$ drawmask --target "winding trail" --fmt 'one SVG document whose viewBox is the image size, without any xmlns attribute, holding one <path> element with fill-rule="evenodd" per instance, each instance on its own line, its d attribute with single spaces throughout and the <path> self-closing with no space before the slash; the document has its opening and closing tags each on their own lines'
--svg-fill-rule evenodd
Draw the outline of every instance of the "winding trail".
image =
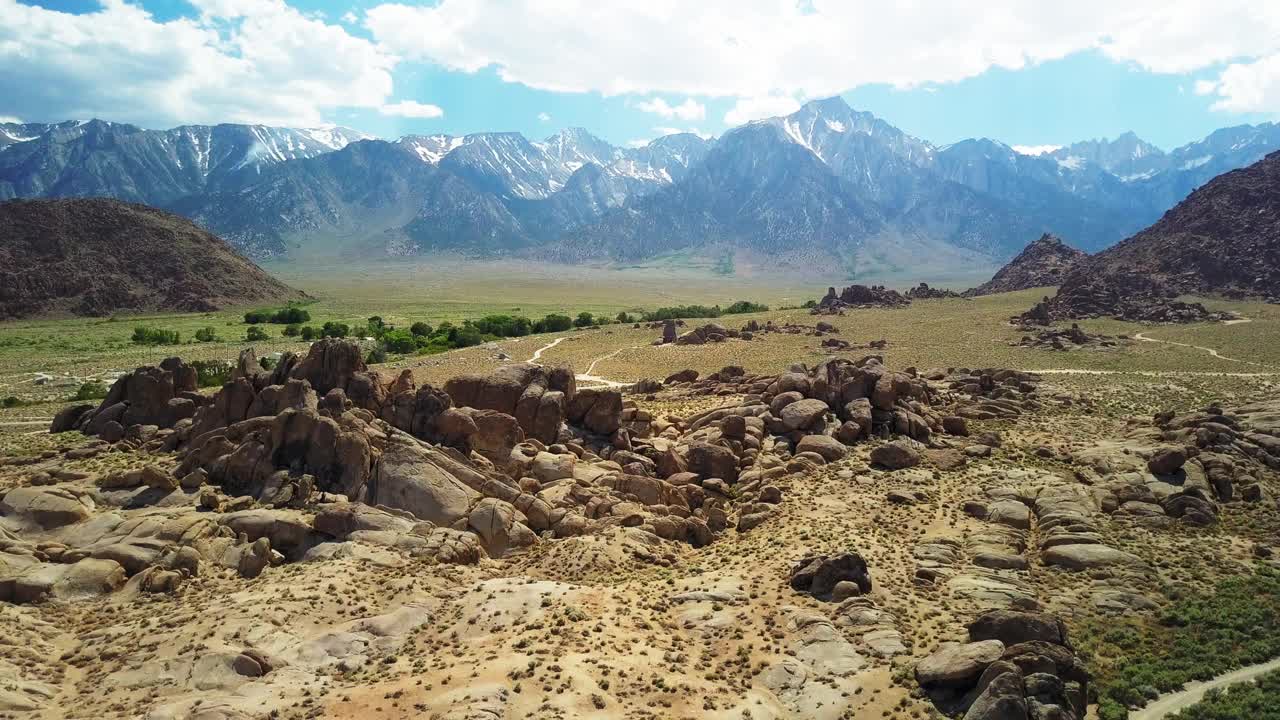
<svg viewBox="0 0 1280 720">
<path fill-rule="evenodd" d="M 612 358 L 624 350 L 633 349 L 639 346 L 634 346 L 630 348 L 620 348 L 608 354 L 595 359 L 589 365 L 586 372 L 575 374 L 575 381 L 582 383 L 588 383 L 590 387 L 623 387 L 633 384 L 634 381 L 622 381 L 612 380 L 594 375 L 595 367 L 599 362 Z M 537 365 L 541 365 L 540 360 L 544 351 L 555 347 L 567 337 L 562 336 L 534 351 L 527 362 Z"/>
<path fill-rule="evenodd" d="M 1239 359 L 1221 355 L 1217 349 L 1174 341 L 1164 340 L 1149 337 L 1140 332 L 1133 335 L 1134 339 L 1145 342 L 1152 343 L 1167 344 L 1181 347 L 1185 347 L 1204 351 L 1213 357 L 1223 360 L 1257 366 L 1267 367 L 1265 364 L 1256 362 Z"/>
<path fill-rule="evenodd" d="M 1045 374 L 1111 375 L 1126 374 L 1156 377 L 1173 376 L 1253 377 L 1266 377 L 1280 374 L 1280 372 L 1223 372 L 1201 371 L 1147 371 L 1101 370 L 1070 368 L 1060 368 L 1058 369 L 1027 369 L 1026 372 Z M 1136 340 L 1149 343 L 1166 344 L 1200 350 L 1220 360 L 1266 368 L 1275 367 L 1268 364 L 1245 360 L 1222 355 L 1219 351 L 1213 348 L 1149 337 L 1142 331 L 1131 336 Z M 1222 322 L 1226 325 L 1234 325 L 1252 322 L 1252 318 L 1242 317 Z"/>
<path fill-rule="evenodd" d="M 1185 708 L 1201 701 L 1208 690 L 1251 680 L 1258 676 L 1280 668 L 1280 657 L 1270 661 L 1246 667 L 1220 675 L 1208 681 L 1188 683 L 1183 690 L 1162 696 L 1144 707 L 1129 714 L 1129 720 L 1161 720 Z"/>
</svg>

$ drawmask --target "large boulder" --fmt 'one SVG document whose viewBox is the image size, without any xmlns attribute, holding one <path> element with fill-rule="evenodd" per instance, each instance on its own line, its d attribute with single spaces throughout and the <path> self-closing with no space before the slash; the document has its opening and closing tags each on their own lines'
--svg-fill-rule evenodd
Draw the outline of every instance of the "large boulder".
<svg viewBox="0 0 1280 720">
<path fill-rule="evenodd" d="M 824 415 L 829 409 L 827 403 L 816 399 L 805 399 L 790 403 L 781 409 L 780 417 L 784 426 L 788 431 L 803 430 L 809 429 L 821 421 Z"/>
<path fill-rule="evenodd" d="M 0 502 L 0 515 L 13 518 L 25 526 L 47 530 L 81 522 L 89 517 L 94 506 L 92 500 L 85 496 L 79 495 L 66 488 L 54 486 L 38 487 L 20 487 L 8 491 Z"/>
<path fill-rule="evenodd" d="M 373 505 L 380 505 L 405 511 L 420 519 L 447 527 L 467 516 L 472 506 L 481 495 L 438 464 L 429 451 L 410 439 L 401 436 L 392 438 L 383 452 L 376 471 L 367 488 L 366 503 Z"/>
<path fill-rule="evenodd" d="M 1051 614 L 1002 609 L 995 609 L 982 614 L 969 624 L 968 629 L 971 640 L 976 641 L 995 639 L 1002 641 L 1006 647 L 1033 640 L 1068 646 L 1066 625 L 1062 620 Z"/>
<path fill-rule="evenodd" d="M 844 582 L 854 583 L 861 594 L 869 593 L 873 587 L 866 561 L 858 552 L 846 552 L 833 555 L 813 555 L 804 557 L 793 567 L 789 580 L 791 587 L 798 591 L 807 592 L 821 599 L 829 598 L 837 584 Z"/>
<path fill-rule="evenodd" d="M 1000 640 L 990 639 L 945 647 L 918 662 L 915 669 L 915 676 L 920 685 L 927 687 L 958 688 L 967 688 L 973 685 L 988 666 L 1001 659 L 1006 647 Z"/>
<path fill-rule="evenodd" d="M 905 440 L 897 440 L 879 446 L 872 450 L 870 458 L 873 464 L 887 469 L 894 470 L 909 468 L 918 465 L 920 461 L 920 453 L 912 442 Z"/>
</svg>

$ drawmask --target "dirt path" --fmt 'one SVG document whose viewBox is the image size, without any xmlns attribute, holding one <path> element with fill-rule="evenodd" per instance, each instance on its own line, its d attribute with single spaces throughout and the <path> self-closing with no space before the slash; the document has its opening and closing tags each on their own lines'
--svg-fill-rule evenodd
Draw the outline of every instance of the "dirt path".
<svg viewBox="0 0 1280 720">
<path fill-rule="evenodd" d="M 1174 341 L 1151 338 L 1140 332 L 1133 335 L 1134 339 L 1145 342 L 1154 343 L 1165 344 L 1201 350 L 1218 359 L 1239 363 L 1257 366 L 1266 367 L 1265 364 L 1230 357 L 1221 355 L 1217 349 Z"/>
<path fill-rule="evenodd" d="M 534 351 L 528 362 L 535 364 L 538 364 L 543 352 L 552 348 L 553 348 L 567 338 L 563 337 L 563 336 Z"/>
<path fill-rule="evenodd" d="M 624 350 L 633 348 L 620 348 L 611 353 L 594 359 L 588 367 L 586 373 L 575 373 L 575 380 L 579 383 L 585 383 L 590 387 L 624 387 L 633 383 L 631 381 L 622 381 L 612 380 L 594 375 L 595 368 L 598 363 L 613 357 Z M 539 359 L 545 351 L 555 347 L 566 338 L 560 337 L 536 350 L 527 361 L 533 364 L 540 365 Z"/>
<path fill-rule="evenodd" d="M 1273 670 L 1280 669 L 1280 657 L 1270 661 L 1250 666 L 1220 675 L 1208 681 L 1188 683 L 1183 690 L 1163 696 L 1141 709 L 1129 714 L 1129 720 L 1160 720 L 1175 713 L 1180 710 L 1201 701 L 1208 690 L 1247 681 Z"/>
</svg>

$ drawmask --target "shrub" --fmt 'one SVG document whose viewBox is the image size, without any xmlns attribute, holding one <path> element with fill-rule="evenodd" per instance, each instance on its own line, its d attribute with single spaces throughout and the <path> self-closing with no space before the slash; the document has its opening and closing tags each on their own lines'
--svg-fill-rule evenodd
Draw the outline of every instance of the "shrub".
<svg viewBox="0 0 1280 720">
<path fill-rule="evenodd" d="M 483 334 L 498 337 L 522 337 L 530 334 L 533 328 L 533 323 L 527 318 L 521 316 L 499 315 L 489 315 L 471 323 Z"/>
<path fill-rule="evenodd" d="M 579 328 L 592 326 L 596 323 L 591 312 L 581 312 L 573 321 L 573 326 Z"/>
<path fill-rule="evenodd" d="M 350 332 L 350 327 L 344 323 L 339 323 L 330 321 L 325 323 L 322 327 L 321 332 L 321 336 L 327 338 L 344 338 L 348 336 Z"/>
<path fill-rule="evenodd" d="M 22 400 L 15 396 L 6 396 L 0 403 L 4 408 L 11 408 L 20 406 L 24 404 Z"/>
<path fill-rule="evenodd" d="M 663 307 L 651 312 L 646 312 L 642 314 L 644 321 L 659 321 L 671 319 L 702 318 L 715 318 L 720 316 L 722 312 L 719 306 L 688 305 L 684 306 Z"/>
<path fill-rule="evenodd" d="M 270 338 L 264 329 L 256 326 L 251 326 L 247 329 L 245 338 L 247 342 L 265 341 Z"/>
<path fill-rule="evenodd" d="M 535 322 L 533 331 L 539 333 L 558 332 L 570 329 L 573 325 L 573 321 L 569 316 L 560 314 L 548 314 L 542 320 Z"/>
<path fill-rule="evenodd" d="M 623 324 L 630 324 L 636 322 L 637 318 L 631 315 L 622 310 L 616 317 L 616 322 Z"/>
<path fill-rule="evenodd" d="M 229 379 L 233 366 L 231 362 L 214 360 L 209 361 L 201 360 L 195 360 L 190 363 L 197 373 L 197 386 L 202 387 L 221 386 Z"/>
<path fill-rule="evenodd" d="M 194 335 L 195 340 L 202 343 L 215 342 L 218 340 L 214 328 L 210 327 L 206 327 L 197 330 Z"/>
<path fill-rule="evenodd" d="M 83 401 L 101 399 L 106 398 L 109 388 L 103 383 L 95 381 L 83 383 L 71 399 L 75 401 Z"/>
<path fill-rule="evenodd" d="M 387 358 L 387 351 L 381 346 L 374 346 L 367 355 L 365 360 L 366 364 L 377 364 L 386 362 Z"/>
<path fill-rule="evenodd" d="M 142 345 L 172 345 L 179 344 L 180 335 L 177 331 L 144 327 L 136 327 L 132 337 L 132 343 Z"/>
<path fill-rule="evenodd" d="M 421 337 L 430 337 L 433 333 L 433 327 L 424 322 L 415 322 L 411 325 L 410 330 L 411 334 Z"/>
<path fill-rule="evenodd" d="M 462 327 L 457 329 L 457 331 L 453 338 L 453 343 L 454 347 L 461 348 L 476 346 L 484 342 L 483 334 L 475 326 L 465 323 Z"/>
<path fill-rule="evenodd" d="M 282 337 L 296 337 L 300 334 L 302 327 L 300 324 L 289 324 L 282 331 Z"/>
<path fill-rule="evenodd" d="M 263 370 L 273 370 L 278 364 L 278 359 L 272 357 L 264 356 L 259 359 L 258 363 Z"/>
<path fill-rule="evenodd" d="M 305 326 L 301 328 L 300 336 L 303 341 L 311 342 L 320 336 L 320 331 L 311 326 Z"/>
<path fill-rule="evenodd" d="M 275 310 L 263 309 L 246 312 L 243 319 L 246 324 L 259 324 L 263 323 L 282 324 L 298 324 L 310 321 L 309 311 L 296 306 L 289 306 Z"/>
<path fill-rule="evenodd" d="M 769 306 L 744 300 L 739 300 L 723 309 L 722 314 L 740 314 L 764 312 L 769 310 Z"/>
<path fill-rule="evenodd" d="M 384 359 L 378 362 L 385 362 L 385 353 L 390 352 L 404 354 L 414 352 L 418 346 L 416 337 L 411 332 L 404 330 L 391 330 L 383 334 L 379 348 L 383 353 Z"/>
</svg>

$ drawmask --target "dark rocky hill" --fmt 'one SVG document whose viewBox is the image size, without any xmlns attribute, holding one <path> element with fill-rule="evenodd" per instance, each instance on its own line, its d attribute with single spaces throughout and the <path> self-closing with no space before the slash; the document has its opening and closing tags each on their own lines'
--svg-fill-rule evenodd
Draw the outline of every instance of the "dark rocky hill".
<svg viewBox="0 0 1280 720">
<path fill-rule="evenodd" d="M 971 296 L 985 295 L 1022 290 L 1039 287 L 1057 286 L 1076 264 L 1088 257 L 1087 253 L 1069 246 L 1056 236 L 1046 233 L 1030 244 L 1010 262 L 1003 267 L 986 283 L 965 293 Z"/>
<path fill-rule="evenodd" d="M 1215 178 L 1176 205 L 1152 226 L 1079 264 L 1064 281 L 1079 284 L 1101 277 L 1113 278 L 1121 284 L 1127 276 L 1142 275 L 1161 282 L 1170 292 L 1244 296 L 1280 297 L 1280 152 L 1276 152 L 1245 168 L 1229 172 Z"/>
<path fill-rule="evenodd" d="M 1250 166 L 1215 178 L 1169 211 L 1155 224 L 1109 249 L 1081 261 L 1064 278 L 1055 297 L 1048 298 L 1022 317 L 1026 320 L 1041 322 L 1107 315 L 1147 321 L 1178 322 L 1220 319 L 1197 304 L 1176 303 L 1177 296 L 1189 294 L 1280 299 L 1280 151 Z"/>
<path fill-rule="evenodd" d="M 184 218 L 145 206 L 107 199 L 16 200 L 0 203 L 0 318 L 71 314 L 100 316 L 117 312 L 172 311 L 207 311 L 230 306 L 303 299 L 306 295 L 281 283 L 219 239 Z"/>
</svg>

